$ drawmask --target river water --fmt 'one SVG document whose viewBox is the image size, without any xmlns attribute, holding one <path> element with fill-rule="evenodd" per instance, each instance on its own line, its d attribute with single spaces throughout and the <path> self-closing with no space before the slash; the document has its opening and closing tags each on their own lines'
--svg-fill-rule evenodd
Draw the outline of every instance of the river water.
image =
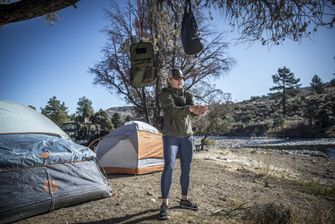
<svg viewBox="0 0 335 224">
<path fill-rule="evenodd" d="M 279 138 L 257 137 L 236 137 L 214 136 L 209 136 L 208 139 L 215 141 L 217 145 L 221 147 L 234 148 L 267 148 L 287 151 L 288 153 L 292 153 L 308 154 L 316 156 L 320 156 L 325 155 L 330 158 L 335 159 L 335 138 L 304 138 L 300 139 L 288 138 Z M 204 136 L 195 136 L 195 140 L 199 145 L 200 139 Z"/>
</svg>

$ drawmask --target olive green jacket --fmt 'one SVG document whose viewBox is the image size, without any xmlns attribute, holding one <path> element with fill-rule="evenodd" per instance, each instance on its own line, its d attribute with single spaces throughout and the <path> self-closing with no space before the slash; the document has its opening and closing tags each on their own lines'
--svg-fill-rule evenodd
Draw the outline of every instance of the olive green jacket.
<svg viewBox="0 0 335 224">
<path fill-rule="evenodd" d="M 167 135 L 178 137 L 185 137 L 189 136 L 193 134 L 191 120 L 191 116 L 195 115 L 189 111 L 189 106 L 194 104 L 193 96 L 190 92 L 183 89 L 177 89 L 169 87 L 170 88 L 164 88 L 159 98 L 160 104 L 164 114 L 163 119 L 164 117 L 163 129 L 162 131 L 164 136 Z"/>
</svg>

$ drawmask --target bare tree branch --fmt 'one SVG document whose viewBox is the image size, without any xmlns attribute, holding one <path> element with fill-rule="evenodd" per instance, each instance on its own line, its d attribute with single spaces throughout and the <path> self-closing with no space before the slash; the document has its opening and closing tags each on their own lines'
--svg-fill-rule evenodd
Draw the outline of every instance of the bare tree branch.
<svg viewBox="0 0 335 224">
<path fill-rule="evenodd" d="M 263 45 L 279 44 L 286 39 L 290 39 L 295 41 L 299 41 L 305 37 L 309 37 L 312 33 L 317 31 L 319 27 L 330 28 L 334 28 L 335 22 L 335 2 L 332 0 L 293 0 L 289 1 L 279 0 L 259 0 L 255 1 L 245 0 L 234 1 L 216 0 L 200 0 L 199 3 L 209 8 L 213 7 L 219 9 L 228 21 L 230 25 L 240 31 L 239 41 L 252 43 L 256 41 L 261 41 Z"/>
<path fill-rule="evenodd" d="M 156 85 L 139 89 L 133 88 L 130 84 L 129 80 L 130 74 L 130 61 L 129 48 L 134 42 L 139 41 L 139 37 L 133 31 L 137 29 L 136 24 L 127 22 L 135 15 L 136 9 L 130 5 L 125 9 L 120 9 L 116 2 L 112 3 L 112 7 L 106 14 L 110 20 L 110 25 L 104 28 L 110 42 L 104 50 L 105 55 L 105 59 L 91 69 L 91 71 L 95 76 L 93 83 L 104 86 L 116 93 L 124 96 L 126 101 L 134 105 L 136 111 L 144 116 L 147 122 L 153 121 L 157 127 L 158 124 L 160 107 L 158 98 L 165 84 L 166 76 L 167 71 L 173 67 L 181 68 L 187 78 L 185 88 L 194 90 L 199 89 L 203 90 L 196 95 L 206 102 L 205 98 L 213 96 L 222 92 L 216 89 L 210 84 L 211 80 L 222 75 L 230 69 L 234 62 L 232 59 L 226 56 L 224 50 L 228 47 L 227 43 L 223 42 L 222 37 L 214 32 L 207 29 L 201 29 L 208 40 L 204 40 L 205 48 L 197 57 L 186 55 L 183 50 L 180 35 L 180 26 L 183 13 L 184 0 L 168 1 L 162 3 L 162 5 L 157 5 L 158 1 L 154 0 L 142 1 L 143 15 L 141 19 L 143 30 L 142 39 L 151 42 L 155 50 L 155 71 L 158 77 Z M 107 72 L 105 77 L 101 77 L 102 69 Z M 199 19 L 200 24 L 204 22 Z"/>
<path fill-rule="evenodd" d="M 77 7 L 74 5 L 79 1 L 77 0 L 25 0 L 21 0 L 8 4 L 0 4 L 0 25 L 3 25 L 11 23 L 30 19 L 48 14 L 62 9 L 71 6 Z"/>
</svg>

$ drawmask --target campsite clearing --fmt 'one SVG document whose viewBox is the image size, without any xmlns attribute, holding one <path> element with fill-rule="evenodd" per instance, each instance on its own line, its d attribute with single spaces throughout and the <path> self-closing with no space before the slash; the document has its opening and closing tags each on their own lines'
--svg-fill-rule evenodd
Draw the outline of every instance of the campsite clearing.
<svg viewBox="0 0 335 224">
<path fill-rule="evenodd" d="M 113 196 L 111 197 L 74 206 L 59 209 L 52 212 L 32 217 L 18 222 L 19 224 L 33 223 L 148 223 L 260 223 L 260 219 L 267 219 L 269 224 L 279 219 L 287 223 L 335 223 L 335 160 L 324 157 L 315 156 L 286 154 L 279 151 L 260 149 L 236 149 L 220 148 L 216 146 L 207 151 L 195 152 L 192 174 L 191 187 L 191 197 L 200 205 L 200 210 L 196 212 L 180 209 L 178 205 L 180 194 L 179 180 L 180 170 L 178 161 L 176 168 L 172 190 L 170 208 L 170 220 L 163 222 L 157 220 L 158 210 L 160 203 L 160 172 L 143 175 L 113 175 L 108 178 L 113 189 Z"/>
</svg>

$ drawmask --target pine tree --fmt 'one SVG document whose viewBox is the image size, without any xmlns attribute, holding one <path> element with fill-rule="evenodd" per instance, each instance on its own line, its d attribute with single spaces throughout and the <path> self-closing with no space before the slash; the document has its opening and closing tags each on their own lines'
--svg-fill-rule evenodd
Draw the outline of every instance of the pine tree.
<svg viewBox="0 0 335 224">
<path fill-rule="evenodd" d="M 112 117 L 112 122 L 114 126 L 114 128 L 117 128 L 121 126 L 122 120 L 121 122 L 121 117 L 119 113 L 114 113 Z"/>
<path fill-rule="evenodd" d="M 132 119 L 130 115 L 127 115 L 125 119 L 125 122 L 131 121 Z"/>
<path fill-rule="evenodd" d="M 283 68 L 279 68 L 277 72 L 279 73 L 273 75 L 272 77 L 273 81 L 276 85 L 274 87 L 270 88 L 270 91 L 279 91 L 280 94 L 282 99 L 281 104 L 282 102 L 283 110 L 283 116 L 285 117 L 287 113 L 286 104 L 287 94 L 288 94 L 290 90 L 297 89 L 297 88 L 302 85 L 300 83 L 299 85 L 300 79 L 294 77 L 294 73 L 290 71 L 290 69 L 284 66 Z"/>
<path fill-rule="evenodd" d="M 314 75 L 312 79 L 310 84 L 311 86 L 312 91 L 313 91 L 318 94 L 322 94 L 324 92 L 325 88 L 324 84 L 321 79 L 318 75 Z"/>
<path fill-rule="evenodd" d="M 70 118 L 68 114 L 68 108 L 66 107 L 64 102 L 61 103 L 56 97 L 57 96 L 53 96 L 53 97 L 49 99 L 48 104 L 43 108 L 41 108 L 41 113 L 48 117 L 50 119 L 58 125 L 60 126 L 62 124 L 70 120 Z"/>
<path fill-rule="evenodd" d="M 92 117 L 92 122 L 100 125 L 101 129 L 101 130 L 108 131 L 114 129 L 113 124 L 111 120 L 108 116 L 107 112 L 101 109 L 99 111 L 95 113 Z"/>
<path fill-rule="evenodd" d="M 77 118 L 80 122 L 84 122 L 84 123 L 88 120 L 90 120 L 92 115 L 94 114 L 94 110 L 92 106 L 92 101 L 88 99 L 85 97 L 81 97 L 78 102 L 77 105 L 78 105 L 76 113 L 77 117 Z"/>
</svg>

